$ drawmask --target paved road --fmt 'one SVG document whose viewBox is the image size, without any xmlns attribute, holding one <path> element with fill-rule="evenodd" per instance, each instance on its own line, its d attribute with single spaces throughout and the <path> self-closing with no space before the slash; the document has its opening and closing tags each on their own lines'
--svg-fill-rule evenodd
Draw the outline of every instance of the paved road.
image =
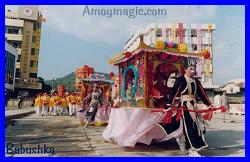
<svg viewBox="0 0 250 162">
<path fill-rule="evenodd" d="M 46 144 L 46 147 L 53 147 L 57 153 L 53 154 L 6 154 L 6 156 L 187 156 L 187 155 L 179 151 L 178 146 L 174 140 L 157 144 L 153 144 L 149 146 L 141 144 L 137 144 L 133 150 L 126 150 L 123 148 L 113 144 L 105 142 L 101 136 L 102 132 L 105 128 L 105 126 L 96 127 L 94 126 L 90 126 L 86 129 L 84 129 L 80 126 L 77 117 L 59 116 L 54 117 L 50 116 L 43 117 L 33 114 L 14 121 L 6 128 L 6 144 L 9 143 L 20 145 L 21 143 L 23 147 L 34 147 Z M 210 125 L 206 134 L 206 138 L 209 148 L 201 152 L 204 156 L 245 156 L 245 127 L 244 116 L 235 116 L 236 122 L 232 123 L 222 123 L 219 115 L 216 114 Z"/>
</svg>

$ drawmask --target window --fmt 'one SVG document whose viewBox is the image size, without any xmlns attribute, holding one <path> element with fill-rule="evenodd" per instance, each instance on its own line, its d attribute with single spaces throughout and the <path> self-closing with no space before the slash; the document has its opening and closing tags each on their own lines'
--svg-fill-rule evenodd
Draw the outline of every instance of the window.
<svg viewBox="0 0 250 162">
<path fill-rule="evenodd" d="M 18 55 L 17 62 L 20 62 L 21 58 L 21 55 Z"/>
<path fill-rule="evenodd" d="M 37 73 L 29 73 L 29 77 L 32 78 L 37 78 Z"/>
<path fill-rule="evenodd" d="M 6 31 L 5 29 L 6 33 L 7 34 L 11 34 L 12 32 L 12 28 L 10 26 L 6 26 Z"/>
<path fill-rule="evenodd" d="M 13 78 L 14 76 L 8 72 L 6 72 L 5 75 L 5 82 L 9 84 L 13 84 Z"/>
<path fill-rule="evenodd" d="M 20 68 L 17 68 L 16 71 L 16 76 L 14 77 L 19 78 L 20 78 Z"/>
<path fill-rule="evenodd" d="M 197 37 L 197 33 L 196 29 L 191 29 L 191 37 Z"/>
<path fill-rule="evenodd" d="M 22 34 L 22 28 L 20 27 L 6 26 L 5 31 L 7 34 Z"/>
<path fill-rule="evenodd" d="M 37 29 L 41 29 L 41 23 L 38 22 L 37 25 Z"/>
<path fill-rule="evenodd" d="M 162 37 L 162 29 L 157 29 L 156 34 L 157 37 Z"/>
<path fill-rule="evenodd" d="M 13 29 L 13 34 L 19 34 L 19 29 L 15 27 L 13 27 L 12 31 Z"/>
<path fill-rule="evenodd" d="M 6 72 L 8 72 L 12 74 L 14 74 L 15 60 L 15 56 L 7 51 L 5 51 L 5 68 Z"/>
<path fill-rule="evenodd" d="M 30 62 L 30 67 L 32 68 L 34 65 L 34 61 L 32 59 Z"/>
<path fill-rule="evenodd" d="M 196 44 L 192 44 L 192 51 L 197 51 L 197 45 Z"/>
<path fill-rule="evenodd" d="M 8 40 L 7 42 L 12 45 L 12 46 L 16 48 L 21 49 L 22 45 L 22 41 L 20 41 Z"/>
<path fill-rule="evenodd" d="M 177 29 L 176 31 L 176 37 L 180 36 L 179 35 L 179 31 Z"/>
<path fill-rule="evenodd" d="M 36 43 L 36 36 L 32 36 L 32 43 Z"/>
<path fill-rule="evenodd" d="M 17 34 L 21 35 L 22 33 L 22 28 L 19 28 L 19 33 Z"/>
<path fill-rule="evenodd" d="M 36 23 L 36 21 L 33 25 L 33 31 L 36 31 L 37 28 Z"/>
<path fill-rule="evenodd" d="M 31 48 L 31 55 L 35 55 L 35 48 Z"/>
</svg>

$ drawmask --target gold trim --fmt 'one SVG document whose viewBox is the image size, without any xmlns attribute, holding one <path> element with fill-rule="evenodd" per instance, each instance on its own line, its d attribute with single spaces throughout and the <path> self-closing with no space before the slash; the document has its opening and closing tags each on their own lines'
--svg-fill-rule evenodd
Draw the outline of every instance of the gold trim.
<svg viewBox="0 0 250 162">
<path fill-rule="evenodd" d="M 140 41 L 139 45 L 135 50 L 130 53 L 132 53 L 132 57 L 136 52 L 136 51 L 141 50 L 151 50 L 157 52 L 169 52 L 170 54 L 184 56 L 198 57 L 202 57 L 203 59 L 203 55 L 200 51 L 200 53 L 189 53 L 177 52 L 167 49 L 162 50 L 155 48 L 149 46 L 145 44 L 143 39 L 143 35 L 140 35 Z M 113 57 L 108 60 L 108 63 L 111 64 L 119 64 L 121 61 L 126 59 L 123 53 L 124 52 L 121 52 L 117 54 Z"/>
</svg>

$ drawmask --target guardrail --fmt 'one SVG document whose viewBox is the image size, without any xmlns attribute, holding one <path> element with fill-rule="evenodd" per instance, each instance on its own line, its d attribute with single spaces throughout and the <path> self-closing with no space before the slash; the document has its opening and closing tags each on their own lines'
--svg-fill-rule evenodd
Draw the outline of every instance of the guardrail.
<svg viewBox="0 0 250 162">
<path fill-rule="evenodd" d="M 230 104 L 229 107 L 230 105 L 230 110 L 229 108 L 230 114 L 237 115 L 245 115 L 245 104 Z"/>
<path fill-rule="evenodd" d="M 6 107 L 9 108 L 18 108 L 18 105 L 19 99 L 10 99 L 8 102 Z M 31 107 L 33 103 L 32 100 L 25 100 L 22 102 L 22 106 L 25 107 Z"/>
<path fill-rule="evenodd" d="M 245 115 L 245 104 L 229 104 L 230 109 L 229 110 L 230 114 L 237 115 Z M 202 104 L 197 104 L 198 108 L 201 109 L 207 109 L 207 106 L 206 106 Z M 221 112 L 222 111 L 218 110 L 213 113 L 215 113 L 220 114 Z"/>
</svg>

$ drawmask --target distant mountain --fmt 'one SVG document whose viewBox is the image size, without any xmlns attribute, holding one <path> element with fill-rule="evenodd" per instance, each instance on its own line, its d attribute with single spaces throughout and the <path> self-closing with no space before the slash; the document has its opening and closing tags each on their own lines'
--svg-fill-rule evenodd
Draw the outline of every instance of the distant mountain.
<svg viewBox="0 0 250 162">
<path fill-rule="evenodd" d="M 73 72 L 69 74 L 64 76 L 65 77 L 57 78 L 53 81 L 54 80 L 46 80 L 45 83 L 51 85 L 51 87 L 53 82 L 53 85 L 54 89 L 58 90 L 57 89 L 57 85 L 64 85 L 66 90 L 66 91 L 71 92 L 69 91 L 74 91 L 76 90 L 75 85 L 75 76 L 74 72 Z"/>
<path fill-rule="evenodd" d="M 64 76 L 65 77 L 57 78 L 54 80 L 54 84 L 52 80 L 45 80 L 45 83 L 51 86 L 52 86 L 52 82 L 53 84 L 54 89 L 58 90 L 57 89 L 57 85 L 64 85 L 66 90 L 66 91 L 70 92 L 71 91 L 76 91 L 75 84 L 75 73 L 73 72 L 69 74 Z M 93 72 L 96 74 L 101 74 L 105 75 L 105 77 L 109 79 L 109 77 L 110 79 L 109 74 L 100 72 Z"/>
</svg>

